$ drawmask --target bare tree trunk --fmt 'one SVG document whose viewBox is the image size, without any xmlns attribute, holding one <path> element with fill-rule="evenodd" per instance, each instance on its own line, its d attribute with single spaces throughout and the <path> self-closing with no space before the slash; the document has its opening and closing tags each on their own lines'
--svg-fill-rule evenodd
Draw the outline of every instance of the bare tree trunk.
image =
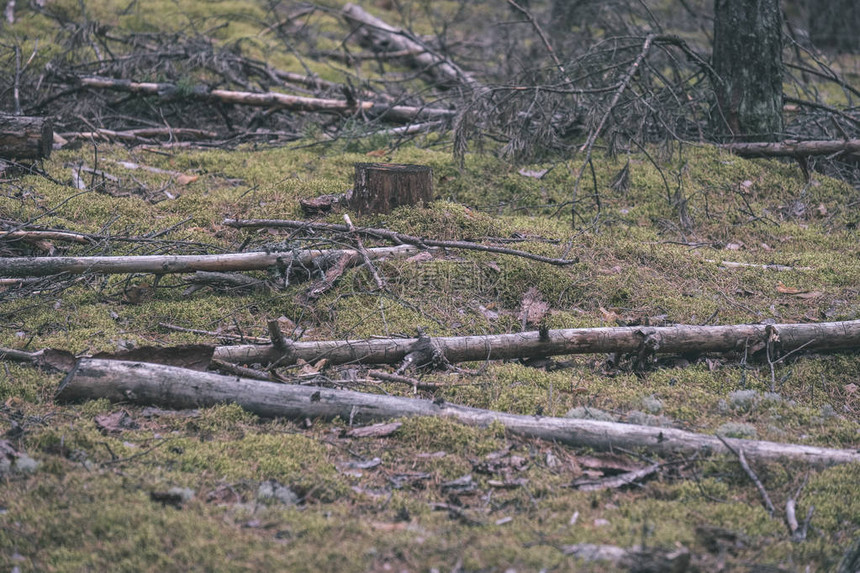
<svg viewBox="0 0 860 573">
<path fill-rule="evenodd" d="M 738 351 L 765 344 L 775 336 L 774 353 L 802 348 L 809 350 L 831 350 L 860 348 L 860 320 L 841 322 L 806 324 L 697 326 L 589 328 L 523 332 L 514 334 L 430 338 L 433 345 L 448 362 L 458 362 L 524 358 L 571 354 L 639 352 L 646 356 L 650 353 L 696 353 Z M 281 364 L 291 364 L 300 358 L 309 362 L 325 358 L 332 364 L 355 363 L 396 364 L 415 349 L 420 339 L 394 339 L 292 342 L 287 349 L 288 356 Z M 214 357 L 224 361 L 242 363 L 267 363 L 284 358 L 284 352 L 270 345 L 219 346 Z"/>
<path fill-rule="evenodd" d="M 712 113 L 712 129 L 719 139 L 745 141 L 777 141 L 782 133 L 782 15 L 779 0 L 715 0 L 713 67 L 718 77 L 716 85 L 717 104 Z"/>
<path fill-rule="evenodd" d="M 427 416 L 449 417 L 468 425 L 486 427 L 500 422 L 512 433 L 532 438 L 603 450 L 621 447 L 634 450 L 643 449 L 660 454 L 730 453 L 728 447 L 717 437 L 674 429 L 588 420 L 518 415 L 450 404 L 445 402 L 378 395 L 308 386 L 283 384 L 239 378 L 157 364 L 93 359 L 82 359 L 60 384 L 55 397 L 58 402 L 106 398 L 112 401 L 181 409 L 204 407 L 225 403 L 236 403 L 251 412 L 264 417 L 343 419 L 353 423 L 400 417 Z M 737 451 L 743 451 L 747 458 L 765 461 L 792 459 L 818 466 L 860 462 L 860 452 L 771 442 L 723 438 Z"/>
</svg>

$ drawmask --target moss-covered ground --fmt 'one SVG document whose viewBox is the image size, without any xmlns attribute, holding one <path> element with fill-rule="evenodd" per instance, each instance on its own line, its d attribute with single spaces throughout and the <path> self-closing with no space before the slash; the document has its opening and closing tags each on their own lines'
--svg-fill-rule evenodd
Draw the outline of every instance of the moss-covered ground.
<svg viewBox="0 0 860 573">
<path fill-rule="evenodd" d="M 565 555 L 564 546 L 581 543 L 690 549 L 697 570 L 830 571 L 860 532 L 860 465 L 814 470 L 798 464 L 752 464 L 778 509 L 770 518 L 754 485 L 733 457 L 668 459 L 657 476 L 636 487 L 587 493 L 572 486 L 577 478 L 610 475 L 604 454 L 508 436 L 502 428 L 476 429 L 437 419 L 408 419 L 389 437 L 348 438 L 348 422 L 266 420 L 231 405 L 177 412 L 96 401 L 75 405 L 55 405 L 52 396 L 63 374 L 4 360 L 0 364 L 0 429 L 11 446 L 37 463 L 14 465 L 0 480 L 0 568 L 11 571 L 540 571 L 605 570 L 606 564 L 585 564 Z M 267 336 L 266 321 L 286 317 L 310 340 L 410 335 L 421 325 L 431 336 L 518 332 L 521 300 L 534 287 L 550 308 L 542 323 L 551 328 L 606 326 L 620 323 L 711 324 L 860 320 L 860 214 L 857 189 L 817 174 L 808 182 L 794 163 L 739 158 L 702 145 L 652 151 L 657 163 L 632 154 L 627 188 L 610 185 L 629 159 L 595 154 L 594 175 L 584 178 L 572 227 L 569 202 L 577 163 L 527 166 L 531 170 L 554 167 L 539 180 L 490 155 L 469 154 L 460 169 L 444 136 L 431 135 L 390 151 L 385 160 L 432 166 L 436 200 L 424 208 L 403 208 L 386 216 L 351 217 L 355 223 L 440 239 L 519 238 L 514 247 L 549 256 L 578 256 L 575 266 L 555 267 L 512 256 L 454 250 L 428 261 L 387 260 L 377 266 L 389 289 L 378 292 L 366 268 L 349 269 L 334 288 L 310 305 L 301 301 L 307 282 L 260 294 L 202 289 L 187 296 L 180 276 L 85 276 L 16 295 L 17 285 L 0 285 L 0 348 L 61 348 L 81 355 L 145 345 L 221 344 L 219 336 L 165 330 L 162 323 L 228 335 Z M 291 240 L 288 232 L 231 229 L 223 218 L 302 218 L 299 199 L 346 191 L 352 184 L 353 166 L 389 140 L 323 141 L 310 137 L 285 147 L 248 146 L 227 150 L 127 147 L 103 143 L 58 151 L 43 163 L 44 174 L 15 174 L 0 182 L 0 218 L 101 236 L 93 245 L 53 243 L 58 255 L 225 252 Z M 605 356 L 571 357 L 563 369 L 534 368 L 515 361 L 465 365 L 471 372 L 421 372 L 422 380 L 450 385 L 418 396 L 515 413 L 591 416 L 784 442 L 860 449 L 860 355 L 856 352 L 793 355 L 771 367 L 758 356 L 674 357 L 638 373 L 605 364 Z M 278 52 L 258 33 L 266 14 L 252 2 L 162 3 L 184 18 L 231 22 L 229 39 L 249 37 L 283 70 L 297 67 L 288 52 Z M 119 17 L 111 3 L 87 2 L 90 18 L 130 30 L 148 30 L 157 23 L 141 2 Z M 349 373 L 333 368 L 324 372 L 336 385 L 414 397 L 412 387 L 375 383 L 356 367 Z M 97 166 L 121 179 L 81 190 L 73 187 L 71 164 Z M 799 520 L 814 506 L 806 540 L 793 542 L 784 521 L 786 499 L 797 496 Z M 21 42 L 52 34 L 51 22 L 32 17 L 5 29 Z M 198 177 L 184 185 L 171 174 L 126 170 L 112 161 L 129 161 Z M 132 192 L 143 187 L 167 190 L 173 198 L 154 202 Z M 3 254 L 45 254 L 46 245 L 12 245 Z M 103 416 L 125 411 L 132 422 L 106 428 Z M 726 267 L 721 261 L 792 266 L 783 272 L 753 266 Z M 631 468 L 648 462 L 635 452 L 615 452 Z M 109 238 L 158 236 L 145 243 Z M 55 2 L 73 12 L 79 3 Z"/>
</svg>

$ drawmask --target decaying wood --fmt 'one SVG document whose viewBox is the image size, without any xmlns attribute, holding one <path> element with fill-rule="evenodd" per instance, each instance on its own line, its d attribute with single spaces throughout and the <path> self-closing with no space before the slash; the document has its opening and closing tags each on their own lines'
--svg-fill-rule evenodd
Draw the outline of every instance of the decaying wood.
<svg viewBox="0 0 860 573">
<path fill-rule="evenodd" d="M 364 423 L 398 417 L 429 416 L 448 417 L 468 425 L 483 427 L 499 422 L 514 434 L 581 447 L 605 450 L 614 448 L 645 449 L 658 454 L 726 454 L 730 451 L 718 437 L 674 429 L 577 419 L 517 415 L 456 405 L 438 401 L 368 394 L 351 391 L 299 385 L 280 384 L 219 375 L 157 364 L 113 360 L 81 359 L 62 381 L 54 398 L 60 403 L 105 398 L 111 401 L 183 409 L 206 407 L 232 402 L 261 417 L 341 419 Z M 762 461 L 795 460 L 818 466 L 860 462 L 860 451 L 725 438 L 726 443 L 743 450 L 749 458 Z"/>
<path fill-rule="evenodd" d="M 432 170 L 429 166 L 381 163 L 356 163 L 353 191 L 348 205 L 359 214 L 386 214 L 401 206 L 423 206 L 433 199 Z"/>
<path fill-rule="evenodd" d="M 18 116 L 0 114 L 0 158 L 19 160 L 36 160 L 50 157 L 53 141 L 53 132 L 52 121 L 48 118 L 40 117 Z"/>
<path fill-rule="evenodd" d="M 719 145 L 717 147 L 744 157 L 786 157 L 801 158 L 813 155 L 828 155 L 841 152 L 855 154 L 860 154 L 860 139 L 850 139 L 846 140 L 819 140 L 807 141 L 787 140 L 779 142 L 764 142 L 734 143 Z"/>
<path fill-rule="evenodd" d="M 84 77 L 79 79 L 82 86 L 95 89 L 109 89 L 159 97 L 167 99 L 183 99 L 205 101 L 219 101 L 225 103 L 298 111 L 343 114 L 354 114 L 360 112 L 372 117 L 377 117 L 395 122 L 408 122 L 418 119 L 441 119 L 453 117 L 454 111 L 436 108 L 407 106 L 393 106 L 370 101 L 354 101 L 296 96 L 275 92 L 254 93 L 219 89 L 211 90 L 205 86 L 199 86 L 193 89 L 180 91 L 175 85 L 164 83 L 136 82 L 98 77 Z"/>
<path fill-rule="evenodd" d="M 435 247 L 468 250 L 473 250 L 518 256 L 554 265 L 568 265 L 578 263 L 578 258 L 564 259 L 547 257 L 509 248 L 462 241 L 450 241 L 431 239 L 413 236 L 384 229 L 375 228 L 359 227 L 352 229 L 345 225 L 288 220 L 272 219 L 251 219 L 245 220 L 225 219 L 222 224 L 237 228 L 281 227 L 343 233 L 353 232 L 369 237 L 383 238 L 401 244 L 409 244 L 421 247 Z"/>
<path fill-rule="evenodd" d="M 611 327 L 550 330 L 545 332 L 533 331 L 511 334 L 431 338 L 432 344 L 444 359 L 451 363 L 574 354 L 640 352 L 644 350 L 655 353 L 697 353 L 743 351 L 760 343 L 764 347 L 772 334 L 776 334 L 779 351 L 787 352 L 801 348 L 805 350 L 835 350 L 860 349 L 860 320 L 851 321 L 807 324 L 786 324 L 764 325 L 759 324 L 711 326 L 679 325 L 663 327 Z M 290 357 L 283 365 L 290 364 L 300 358 L 309 362 L 325 358 L 332 364 L 354 363 L 377 364 L 395 364 L 401 362 L 421 342 L 419 338 L 291 342 L 288 350 Z M 214 356 L 222 360 L 239 363 L 272 362 L 284 357 L 272 345 L 219 346 Z"/>
<path fill-rule="evenodd" d="M 350 3 L 343 8 L 342 13 L 346 19 L 360 26 L 359 30 L 367 43 L 375 47 L 380 52 L 398 51 L 410 54 L 414 67 L 422 69 L 437 81 L 443 84 L 461 84 L 474 89 L 481 86 L 473 76 L 463 70 L 449 59 L 445 58 L 433 53 L 418 42 L 410 38 L 409 33 L 402 29 L 391 26 L 382 20 L 371 15 L 358 6 Z"/>
<path fill-rule="evenodd" d="M 42 257 L 38 258 L 26 257 L 0 258 L 0 276 L 15 277 L 45 276 L 64 272 L 73 274 L 90 273 L 153 273 L 157 274 L 184 273 L 199 271 L 215 271 L 219 272 L 261 270 L 273 267 L 285 267 L 291 264 L 310 264 L 317 256 L 340 256 L 351 253 L 358 255 L 354 250 L 326 250 L 310 249 L 299 251 L 235 253 L 210 255 L 159 255 L 137 256 Z M 417 251 L 416 246 L 400 245 L 395 247 L 384 247 L 367 249 L 372 258 L 401 255 Z"/>
</svg>

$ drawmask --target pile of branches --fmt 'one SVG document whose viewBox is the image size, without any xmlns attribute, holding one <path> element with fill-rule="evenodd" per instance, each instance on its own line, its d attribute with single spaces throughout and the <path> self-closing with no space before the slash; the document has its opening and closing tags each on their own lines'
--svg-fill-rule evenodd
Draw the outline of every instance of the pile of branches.
<svg viewBox="0 0 860 573">
<path fill-rule="evenodd" d="M 456 14 L 428 5 L 421 17 L 433 25 L 435 34 L 421 36 L 410 31 L 413 7 L 394 2 L 384 21 L 351 4 L 339 11 L 314 4 L 270 2 L 260 35 L 276 39 L 299 63 L 298 69 L 282 70 L 249 55 L 253 40 L 217 41 L 217 29 L 187 29 L 173 33 L 120 32 L 89 18 L 83 3 L 79 14 L 52 4 L 30 6 L 57 22 L 62 53 L 40 68 L 19 45 L 9 53 L 5 67 L 16 72 L 0 78 L 0 107 L 30 115 L 51 115 L 60 134 L 119 132 L 135 128 L 193 128 L 217 134 L 218 144 L 257 141 L 285 142 L 313 134 L 327 140 L 383 133 L 390 148 L 417 132 L 454 129 L 453 151 L 460 159 L 489 139 L 501 154 L 515 162 L 554 161 L 580 156 L 579 180 L 598 141 L 611 154 L 641 151 L 646 144 L 663 143 L 670 152 L 675 142 L 703 142 L 714 138 L 709 128 L 716 77 L 710 65 L 711 3 L 695 0 L 682 2 L 683 10 L 652 9 L 637 1 L 579 2 L 509 0 L 461 2 Z M 786 139 L 860 139 L 860 115 L 855 106 L 860 91 L 842 78 L 804 35 L 789 23 L 786 27 Z M 857 155 L 845 152 L 812 162 L 809 167 L 860 184 Z M 823 82 L 842 90 L 848 106 L 837 110 L 822 101 L 818 88 Z M 310 70 L 322 62 L 345 80 L 340 83 L 322 80 Z M 684 39 L 664 30 L 686 30 Z M 373 62 L 372 76 L 359 64 Z M 339 31 L 321 22 L 341 22 Z M 336 42 L 339 49 L 322 49 Z"/>
</svg>

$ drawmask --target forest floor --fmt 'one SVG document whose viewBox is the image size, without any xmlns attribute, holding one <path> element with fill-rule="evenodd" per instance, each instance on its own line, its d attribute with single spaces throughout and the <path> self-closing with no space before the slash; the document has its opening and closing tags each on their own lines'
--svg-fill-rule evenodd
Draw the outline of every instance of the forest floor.
<svg viewBox="0 0 860 573">
<path fill-rule="evenodd" d="M 350 189 L 356 163 L 374 161 L 432 166 L 435 201 L 424 207 L 403 207 L 387 215 L 351 216 L 356 225 L 383 228 L 427 238 L 495 242 L 544 256 L 579 258 L 572 266 L 553 266 L 510 255 L 451 250 L 416 259 L 391 258 L 375 265 L 388 286 L 381 291 L 364 265 L 348 270 L 330 290 L 308 302 L 308 285 L 258 270 L 250 275 L 280 286 L 260 291 L 206 287 L 189 293 L 182 275 L 66 275 L 0 287 L 0 347 L 31 351 L 52 347 L 84 356 L 147 346 L 222 345 L 268 336 L 267 321 L 277 320 L 284 334 L 304 340 L 414 336 L 419 325 L 431 336 L 512 333 L 524 330 L 524 305 L 540 303 L 539 324 L 550 329 L 624 325 L 799 323 L 860 319 L 860 191 L 814 171 L 810 180 L 790 161 L 744 159 L 706 145 L 653 146 L 648 154 L 610 155 L 599 149 L 582 186 L 580 219 L 571 226 L 569 202 L 576 173 L 556 162 L 517 166 L 490 153 L 468 153 L 460 167 L 447 135 L 423 134 L 403 145 L 390 134 L 331 140 L 312 128 L 293 141 L 221 147 L 145 145 L 84 141 L 58 149 L 33 172 L 6 171 L 0 180 L 0 219 L 89 235 L 89 244 L 0 242 L 0 256 L 190 254 L 343 245 L 345 237 L 301 236 L 284 229 L 241 230 L 223 225 L 224 218 L 304 219 L 299 201 Z M 476 428 L 437 418 L 401 418 L 395 432 L 379 436 L 351 437 L 349 421 L 263 419 L 232 405 L 178 411 L 98 400 L 68 405 L 53 401 L 64 372 L 3 359 L 0 363 L 0 444 L 6 464 L 0 466 L 0 568 L 22 571 L 287 571 L 549 571 L 647 569 L 647 559 L 668 559 L 678 570 L 830 571 L 860 534 L 860 463 L 817 469 L 799 462 L 751 463 L 777 511 L 770 515 L 753 480 L 734 455 L 654 457 L 646 451 L 598 452 L 509 435 L 502 427 Z M 580 355 L 534 365 L 515 360 L 463 364 L 463 370 L 431 370 L 409 374 L 440 387 L 428 390 L 372 379 L 363 365 L 304 364 L 281 373 L 349 390 L 433 399 L 518 414 L 601 419 L 752 439 L 850 449 L 860 449 L 860 354 L 797 352 L 774 363 L 753 349 L 747 353 L 662 357 L 634 370 L 630 356 Z M 634 485 L 586 492 L 580 482 L 638 470 L 654 462 L 660 469 Z M 52 52 L 50 23 L 34 15 L 4 29 L 5 39 L 45 37 L 41 50 Z M 141 24 L 111 16 L 113 7 L 92 2 L 88 18 L 132 30 Z M 784 507 L 795 499 L 800 522 L 811 512 L 805 538 L 791 537 Z M 588 558 L 588 543 L 632 550 L 626 561 Z M 251 38 L 258 28 L 238 18 L 230 33 Z M 222 20 L 239 8 L 215 2 Z M 319 220 L 342 224 L 342 212 Z M 74 13 L 76 1 L 55 4 Z"/>
</svg>

